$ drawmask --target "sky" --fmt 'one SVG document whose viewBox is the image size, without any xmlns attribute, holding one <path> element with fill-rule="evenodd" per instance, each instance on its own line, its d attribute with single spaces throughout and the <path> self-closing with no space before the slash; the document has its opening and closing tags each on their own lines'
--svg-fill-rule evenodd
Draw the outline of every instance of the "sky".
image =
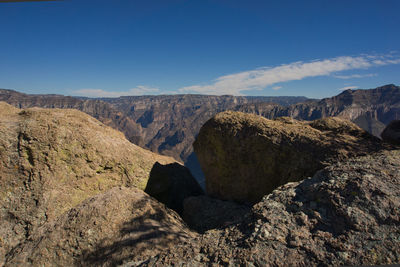
<svg viewBox="0 0 400 267">
<path fill-rule="evenodd" d="M 400 0 L 319 0 L 315 1 L 215 0 L 65 0 L 57 1 L 0 3 L 0 87 L 33 94 L 57 94 L 96 97 L 116 97 L 124 95 L 173 94 L 256 95 L 273 96 L 288 95 L 320 98 L 333 96 L 346 89 L 373 88 L 387 84 L 400 84 Z"/>
</svg>

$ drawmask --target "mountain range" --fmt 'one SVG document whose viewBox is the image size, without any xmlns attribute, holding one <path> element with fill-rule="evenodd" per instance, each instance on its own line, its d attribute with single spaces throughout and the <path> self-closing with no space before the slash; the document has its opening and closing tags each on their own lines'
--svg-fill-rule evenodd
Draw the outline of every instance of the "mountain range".
<svg viewBox="0 0 400 267">
<path fill-rule="evenodd" d="M 170 156 L 184 163 L 198 180 L 203 183 L 203 175 L 196 157 L 193 151 L 192 144 L 202 125 L 215 114 L 228 110 L 238 111 L 260 115 L 270 119 L 285 116 L 301 120 L 313 120 L 326 117 L 336 116 L 351 120 L 359 126 L 376 136 L 380 134 L 386 125 L 392 120 L 400 118 L 400 87 L 392 84 L 372 89 L 346 90 L 336 96 L 319 100 L 302 97 L 245 97 L 241 96 L 175 95 L 143 96 L 124 96 L 116 98 L 103 98 L 95 99 L 57 95 L 30 95 L 17 92 L 12 90 L 0 89 L 0 101 L 4 101 L 19 108 L 37 107 L 50 108 L 71 108 L 80 110 L 96 118 L 105 124 L 119 130 L 124 133 L 127 139 L 133 143 L 157 153 Z"/>
</svg>

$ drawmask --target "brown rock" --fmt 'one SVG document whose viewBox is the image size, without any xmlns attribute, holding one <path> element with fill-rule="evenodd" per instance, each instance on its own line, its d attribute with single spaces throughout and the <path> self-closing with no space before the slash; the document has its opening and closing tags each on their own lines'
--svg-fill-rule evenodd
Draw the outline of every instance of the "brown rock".
<svg viewBox="0 0 400 267">
<path fill-rule="evenodd" d="M 400 217 L 398 212 L 400 208 L 400 150 L 393 150 L 350 159 L 332 165 L 317 173 L 313 178 L 298 182 L 289 183 L 278 188 L 254 206 L 250 215 L 243 218 L 240 223 L 225 228 L 208 231 L 200 237 L 191 240 L 185 244 L 179 244 L 175 247 L 149 259 L 142 266 L 154 266 L 167 263 L 177 266 L 308 266 L 357 266 L 395 264 L 400 264 Z"/>
<path fill-rule="evenodd" d="M 303 122 L 288 118 L 279 118 L 275 120 L 270 120 L 254 115 L 228 111 L 218 114 L 203 125 L 197 138 L 193 145 L 206 178 L 206 191 L 211 196 L 223 199 L 254 203 L 277 187 L 288 182 L 297 181 L 313 175 L 316 171 L 333 162 L 380 149 L 379 140 L 352 123 L 338 118 L 327 118 L 309 122 Z"/>
<path fill-rule="evenodd" d="M 21 242 L 30 237 L 41 225 L 54 219 L 88 198 L 116 186 L 135 186 L 144 190 L 153 165 L 158 161 L 164 164 L 175 162 L 172 158 L 157 155 L 136 146 L 126 140 L 123 134 L 106 126 L 88 115 L 76 110 L 44 109 L 36 108 L 21 110 L 0 101 L 0 246 L 0 259 L 4 259 L 4 255 Z"/>
<path fill-rule="evenodd" d="M 27 241 L 19 247 L 11 252 L 8 258 L 7 266 L 22 266 L 27 264 L 37 266 L 115 266 L 123 263 L 125 259 L 136 260 L 145 259 L 167 249 L 172 248 L 178 243 L 195 236 L 184 224 L 178 215 L 150 197 L 142 191 L 135 188 L 117 187 L 88 199 L 57 218 L 53 223 L 49 223 L 43 226 Z"/>
</svg>

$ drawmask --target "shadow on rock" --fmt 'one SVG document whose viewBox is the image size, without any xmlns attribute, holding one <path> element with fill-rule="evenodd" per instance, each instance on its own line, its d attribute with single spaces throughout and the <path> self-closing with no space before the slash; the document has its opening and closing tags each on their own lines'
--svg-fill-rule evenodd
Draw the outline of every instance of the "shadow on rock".
<svg viewBox="0 0 400 267">
<path fill-rule="evenodd" d="M 151 170 L 149 179 L 145 189 L 145 192 L 159 201 L 163 203 L 168 207 L 174 210 L 180 214 L 183 212 L 183 203 L 184 199 L 193 196 L 198 196 L 204 194 L 203 190 L 187 168 L 177 163 L 163 165 L 157 162 L 156 162 Z"/>
<path fill-rule="evenodd" d="M 104 239 L 97 244 L 104 244 L 98 247 L 94 250 L 87 250 L 82 252 L 82 258 L 77 261 L 77 265 L 92 265 L 97 266 L 99 265 L 114 266 L 121 264 L 125 261 L 134 259 L 139 261 L 153 254 L 157 251 L 165 250 L 166 248 L 174 246 L 178 242 L 188 238 L 188 234 L 184 231 L 166 215 L 165 210 L 158 208 L 146 212 L 128 222 L 124 223 L 122 227 L 119 231 L 119 237 L 111 239 Z M 134 205 L 139 207 L 148 205 L 148 201 L 143 201 Z M 175 219 L 179 220 L 177 214 Z"/>
</svg>

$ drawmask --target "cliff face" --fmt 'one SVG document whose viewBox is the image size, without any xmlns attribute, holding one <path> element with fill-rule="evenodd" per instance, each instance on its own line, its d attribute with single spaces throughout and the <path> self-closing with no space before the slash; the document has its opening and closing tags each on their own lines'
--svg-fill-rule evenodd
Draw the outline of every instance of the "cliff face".
<svg viewBox="0 0 400 267">
<path fill-rule="evenodd" d="M 70 109 L 19 109 L 0 101 L 0 245 L 0 259 L 4 259 L 5 254 L 32 235 L 44 224 L 51 221 L 88 198 L 117 186 L 137 187 L 144 189 L 149 178 L 151 169 L 157 161 L 163 164 L 177 162 L 169 157 L 157 155 L 141 148 L 127 141 L 123 134 L 103 124 L 92 117 L 79 111 Z"/>
<path fill-rule="evenodd" d="M 365 130 L 378 137 L 387 124 L 391 121 L 400 118 L 400 87 L 393 85 L 386 85 L 375 89 L 365 90 L 346 90 L 337 96 L 330 98 L 326 98 L 319 101 L 307 101 L 303 103 L 293 104 L 288 107 L 284 107 L 263 103 L 247 104 L 237 107 L 235 110 L 250 113 L 254 113 L 271 119 L 272 118 L 286 116 L 301 120 L 313 120 L 326 117 L 337 116 L 354 122 Z"/>
</svg>

